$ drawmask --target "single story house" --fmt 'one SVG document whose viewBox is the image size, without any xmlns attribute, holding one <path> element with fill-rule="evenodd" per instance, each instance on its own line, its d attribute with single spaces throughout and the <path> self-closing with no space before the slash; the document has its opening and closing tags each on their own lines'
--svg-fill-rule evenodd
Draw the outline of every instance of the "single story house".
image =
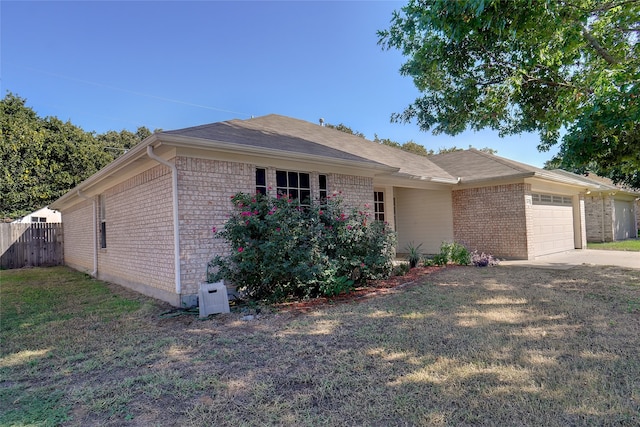
<svg viewBox="0 0 640 427">
<path fill-rule="evenodd" d="M 638 229 L 640 229 L 640 193 L 615 184 L 610 179 L 592 174 L 585 176 L 578 175 L 561 170 L 555 170 L 555 172 L 581 180 L 591 188 L 585 194 L 585 215 L 587 242 L 609 242 L 638 237 Z"/>
<path fill-rule="evenodd" d="M 224 225 L 232 206 L 229 198 L 237 192 L 290 193 L 316 198 L 340 191 L 347 207 L 369 208 L 376 219 L 389 222 L 398 234 L 398 252 L 402 253 L 409 243 L 421 244 L 425 253 L 437 253 L 443 241 L 460 241 L 475 249 L 505 258 L 530 259 L 549 253 L 584 247 L 586 243 L 585 212 L 585 194 L 598 188 L 574 177 L 547 171 L 475 150 L 423 157 L 316 124 L 279 115 L 269 115 L 245 120 L 232 120 L 176 130 L 155 133 L 53 203 L 51 207 L 62 212 L 65 227 L 64 250 L 66 264 L 102 279 L 123 285 L 178 306 L 195 305 L 199 286 L 205 279 L 207 263 L 213 256 L 227 251 L 225 243 L 212 238 L 211 228 Z"/>
<path fill-rule="evenodd" d="M 53 210 L 46 206 L 12 222 L 14 223 L 60 223 L 62 220 L 60 211 Z"/>
</svg>

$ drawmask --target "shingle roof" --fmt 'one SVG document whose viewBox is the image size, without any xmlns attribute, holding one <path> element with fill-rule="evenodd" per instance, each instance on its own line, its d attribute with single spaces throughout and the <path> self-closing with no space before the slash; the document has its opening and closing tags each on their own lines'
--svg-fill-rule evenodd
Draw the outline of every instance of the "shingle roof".
<svg viewBox="0 0 640 427">
<path fill-rule="evenodd" d="M 579 180 L 592 187 L 596 186 L 599 187 L 598 190 L 605 191 L 621 191 L 626 193 L 635 194 L 640 194 L 640 192 L 634 190 L 623 186 L 614 184 L 612 180 L 608 178 L 599 176 L 595 174 L 590 174 L 587 176 L 580 175 L 560 169 L 554 169 L 553 172 Z"/>
<path fill-rule="evenodd" d="M 461 182 L 477 181 L 482 180 L 505 178 L 527 175 L 533 175 L 538 169 L 532 166 L 524 164 L 473 149 L 457 151 L 434 155 L 429 157 L 430 160 L 453 175 L 461 178 Z"/>
<path fill-rule="evenodd" d="M 460 178 L 461 183 L 469 183 L 499 179 L 537 177 L 548 180 L 583 186 L 590 186 L 578 177 L 538 168 L 533 166 L 508 159 L 474 149 L 457 151 L 430 156 L 430 160 L 451 174 Z"/>
<path fill-rule="evenodd" d="M 245 120 L 235 120 L 164 132 L 163 134 L 185 137 L 205 139 L 276 150 L 317 155 L 343 160 L 366 161 L 385 165 L 400 169 L 394 175 L 447 182 L 455 182 L 454 177 L 424 157 L 367 140 L 361 137 L 301 120 L 274 114 Z"/>
</svg>

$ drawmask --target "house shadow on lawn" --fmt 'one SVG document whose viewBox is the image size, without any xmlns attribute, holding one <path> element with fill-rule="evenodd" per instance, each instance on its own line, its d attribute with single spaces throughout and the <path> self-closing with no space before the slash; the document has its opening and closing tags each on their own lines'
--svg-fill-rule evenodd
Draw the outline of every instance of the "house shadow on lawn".
<svg viewBox="0 0 640 427">
<path fill-rule="evenodd" d="M 187 412 L 191 420 L 203 418 L 209 421 L 309 425 L 322 421 L 328 425 L 462 425 L 479 424 L 516 425 L 637 424 L 640 411 L 640 372 L 636 351 L 640 343 L 640 272 L 610 268 L 584 267 L 563 272 L 513 267 L 486 269 L 458 266 L 433 272 L 408 285 L 376 294 L 293 311 L 289 308 L 263 321 L 226 323 L 226 329 L 215 336 L 227 364 L 216 373 L 225 385 L 224 391 L 197 404 Z M 244 402 L 231 412 L 235 402 Z"/>
</svg>

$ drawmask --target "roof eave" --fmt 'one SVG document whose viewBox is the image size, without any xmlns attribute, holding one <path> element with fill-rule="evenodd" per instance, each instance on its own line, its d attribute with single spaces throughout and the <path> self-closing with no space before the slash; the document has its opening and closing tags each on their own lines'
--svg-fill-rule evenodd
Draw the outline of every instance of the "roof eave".
<svg viewBox="0 0 640 427">
<path fill-rule="evenodd" d="M 257 155 L 263 157 L 281 159 L 285 156 L 293 160 L 313 161 L 323 163 L 330 162 L 335 165 L 371 169 L 381 172 L 388 173 L 398 172 L 399 168 L 364 159 L 364 161 L 343 159 L 327 156 L 308 154 L 262 147 L 250 146 L 222 141 L 202 138 L 170 135 L 161 135 L 160 144 L 182 148 L 209 149 L 227 153 L 237 153 Z"/>
</svg>

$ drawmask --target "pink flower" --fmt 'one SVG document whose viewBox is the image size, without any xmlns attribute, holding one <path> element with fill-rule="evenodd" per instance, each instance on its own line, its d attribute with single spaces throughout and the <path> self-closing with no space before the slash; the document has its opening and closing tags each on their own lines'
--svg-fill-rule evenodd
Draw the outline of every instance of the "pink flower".
<svg viewBox="0 0 640 427">
<path fill-rule="evenodd" d="M 278 227 L 277 229 L 276 227 L 276 232 L 280 232 L 281 230 L 282 229 Z"/>
<path fill-rule="evenodd" d="M 217 231 L 217 229 L 214 225 L 212 228 L 212 233 L 216 233 Z"/>
<path fill-rule="evenodd" d="M 239 254 L 240 253 L 244 251 L 244 248 L 243 247 L 239 247 L 238 250 Z"/>
<path fill-rule="evenodd" d="M 352 230 L 352 226 L 351 225 L 347 225 L 347 227 L 345 227 L 349 230 Z"/>
<path fill-rule="evenodd" d="M 361 268 L 363 268 L 365 267 L 365 263 L 363 263 L 365 262 L 361 263 L 360 267 L 361 265 Z"/>
<path fill-rule="evenodd" d="M 321 215 L 323 215 L 324 212 L 321 210 L 319 210 L 318 214 Z"/>
<path fill-rule="evenodd" d="M 242 213 L 241 211 L 241 216 L 250 216 L 253 214 L 249 211 L 243 211 Z"/>
</svg>

